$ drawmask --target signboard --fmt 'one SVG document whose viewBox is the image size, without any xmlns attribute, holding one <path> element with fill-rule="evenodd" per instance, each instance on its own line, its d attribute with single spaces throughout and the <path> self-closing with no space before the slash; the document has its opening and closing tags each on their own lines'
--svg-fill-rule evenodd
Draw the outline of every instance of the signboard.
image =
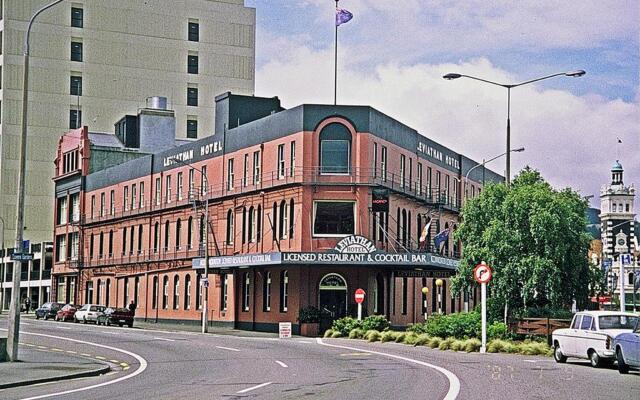
<svg viewBox="0 0 640 400">
<path fill-rule="evenodd" d="M 389 193 L 388 189 L 382 188 L 373 188 L 372 191 L 372 212 L 389 212 Z"/>
<path fill-rule="evenodd" d="M 620 257 L 621 261 L 623 265 L 631 265 L 631 254 L 621 254 Z"/>
<path fill-rule="evenodd" d="M 355 302 L 359 304 L 362 304 L 365 298 L 365 292 L 363 289 L 359 288 L 355 291 L 355 293 L 354 298 L 355 296 Z"/>
<path fill-rule="evenodd" d="M 201 277 L 200 281 L 200 285 L 204 287 L 204 288 L 208 288 L 209 286 L 209 282 L 207 277 Z"/>
<path fill-rule="evenodd" d="M 292 326 L 291 322 L 280 322 L 279 325 L 279 337 L 280 339 L 291 338 L 292 332 Z"/>
<path fill-rule="evenodd" d="M 16 261 L 21 261 L 21 262 L 33 260 L 33 253 L 13 253 L 10 257 L 11 260 Z"/>
<path fill-rule="evenodd" d="M 483 263 L 481 263 L 476 266 L 473 271 L 474 278 L 477 282 L 481 284 L 485 284 L 489 282 L 490 281 L 492 277 L 492 273 L 491 268 L 487 265 Z"/>
<path fill-rule="evenodd" d="M 399 278 L 448 278 L 453 275 L 454 271 L 450 270 L 437 271 L 431 270 L 401 270 L 397 271 L 394 271 L 395 276 Z"/>
</svg>

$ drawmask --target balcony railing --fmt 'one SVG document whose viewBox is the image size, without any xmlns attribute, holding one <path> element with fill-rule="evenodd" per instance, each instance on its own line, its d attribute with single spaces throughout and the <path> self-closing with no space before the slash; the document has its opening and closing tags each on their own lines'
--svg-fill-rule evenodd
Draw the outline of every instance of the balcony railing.
<svg viewBox="0 0 640 400">
<path fill-rule="evenodd" d="M 193 187 L 182 191 L 182 197 L 177 196 L 178 191 L 171 190 L 173 194 L 169 197 L 164 196 L 140 203 L 134 207 L 130 204 L 125 208 L 111 210 L 106 203 L 102 209 L 94 210 L 94 215 L 87 215 L 83 216 L 82 224 L 87 224 L 107 221 L 112 219 L 136 216 L 141 214 L 169 209 L 188 205 L 195 201 L 215 201 L 234 196 L 258 192 L 268 189 L 293 185 L 334 186 L 338 185 L 373 186 L 381 186 L 389 189 L 393 192 L 405 195 L 432 205 L 439 205 L 454 211 L 459 211 L 461 190 L 457 191 L 458 195 L 453 195 L 454 192 L 427 185 L 415 179 L 410 180 L 400 174 L 388 172 L 384 175 L 382 170 L 370 168 L 352 168 L 348 174 L 324 174 L 321 167 L 287 169 L 263 173 L 259 181 L 255 183 L 251 176 L 234 179 L 233 185 L 229 185 L 227 181 L 215 185 L 211 185 L 204 190 Z M 162 192 L 166 195 L 166 189 L 163 185 Z"/>
</svg>

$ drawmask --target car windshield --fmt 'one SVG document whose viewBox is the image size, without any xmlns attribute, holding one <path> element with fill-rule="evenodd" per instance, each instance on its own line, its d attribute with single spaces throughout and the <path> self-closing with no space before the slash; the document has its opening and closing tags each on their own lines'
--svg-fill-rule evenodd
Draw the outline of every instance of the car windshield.
<svg viewBox="0 0 640 400">
<path fill-rule="evenodd" d="M 599 316 L 599 329 L 633 329 L 638 318 L 634 316 L 616 315 L 610 315 L 606 316 Z"/>
</svg>

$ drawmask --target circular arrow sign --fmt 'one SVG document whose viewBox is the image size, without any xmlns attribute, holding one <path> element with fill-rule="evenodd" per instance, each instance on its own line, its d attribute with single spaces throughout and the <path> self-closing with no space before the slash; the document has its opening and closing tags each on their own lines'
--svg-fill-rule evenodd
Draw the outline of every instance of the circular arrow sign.
<svg viewBox="0 0 640 400">
<path fill-rule="evenodd" d="M 360 304 L 363 303 L 365 296 L 365 292 L 363 289 L 359 288 L 355 291 L 355 299 L 356 303 Z"/>
<path fill-rule="evenodd" d="M 482 284 L 486 284 L 491 280 L 492 276 L 492 270 L 487 264 L 481 263 L 474 268 L 473 272 L 474 278 L 478 283 Z"/>
</svg>

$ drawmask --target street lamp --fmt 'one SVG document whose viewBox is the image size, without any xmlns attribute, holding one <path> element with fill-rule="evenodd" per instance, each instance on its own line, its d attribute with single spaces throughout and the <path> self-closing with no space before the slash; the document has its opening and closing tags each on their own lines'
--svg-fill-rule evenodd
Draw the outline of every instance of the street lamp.
<svg viewBox="0 0 640 400">
<path fill-rule="evenodd" d="M 0 252 L 2 255 L 0 266 L 0 314 L 4 306 L 4 281 L 5 273 L 4 269 L 5 265 L 4 261 L 5 253 L 6 248 L 4 242 L 5 224 L 4 219 L 0 216 L 0 221 L 2 224 L 2 228 L 0 238 L 1 236 L 1 243 Z"/>
<path fill-rule="evenodd" d="M 437 289 L 438 309 L 438 313 L 441 314 L 442 314 L 442 292 L 443 280 L 441 279 L 437 279 L 435 283 L 436 283 Z"/>
<path fill-rule="evenodd" d="M 482 164 L 478 164 L 474 166 L 470 169 L 467 172 L 465 176 L 465 197 L 469 198 L 468 197 L 468 178 L 471 172 L 472 171 L 477 168 L 481 166 L 482 166 L 484 171 L 484 169 L 485 165 L 507 154 L 507 152 L 505 152 L 486 161 L 485 162 L 484 158 Z M 522 152 L 526 149 L 523 147 L 516 149 L 509 150 L 512 152 Z"/>
<path fill-rule="evenodd" d="M 31 28 L 37 16 L 46 10 L 62 2 L 64 0 L 55 0 L 37 10 L 31 17 L 25 34 L 23 60 L 24 60 L 23 71 L 22 106 L 21 135 L 20 144 L 18 187 L 16 213 L 16 227 L 15 250 L 18 256 L 23 253 L 24 206 L 25 190 L 25 172 L 27 140 L 28 83 L 29 65 L 29 39 Z M 20 297 L 21 259 L 17 258 L 14 262 L 13 274 L 12 295 L 8 324 L 7 351 L 10 361 L 14 362 L 18 360 L 19 327 L 20 323 Z"/>
<path fill-rule="evenodd" d="M 558 76 L 575 77 L 580 77 L 587 73 L 583 70 L 576 70 L 574 71 L 563 72 L 549 75 L 538 78 L 515 84 L 502 84 L 481 78 L 463 74 L 455 73 L 448 73 L 442 77 L 446 80 L 452 80 L 464 77 L 467 78 L 506 88 L 508 92 L 507 113 L 506 144 L 506 184 L 508 188 L 510 184 L 510 97 L 511 99 L 510 93 L 511 89 L 517 87 L 543 80 Z"/>
<path fill-rule="evenodd" d="M 429 288 L 425 286 L 425 287 L 422 288 L 421 291 L 424 297 L 423 303 L 424 311 L 424 319 L 426 323 L 428 316 L 427 300 L 427 296 L 429 292 Z"/>
<path fill-rule="evenodd" d="M 205 226 L 204 243 L 205 257 L 204 255 L 205 263 L 205 272 L 206 286 L 203 285 L 204 293 L 202 319 L 202 333 L 207 333 L 208 331 L 207 321 L 208 313 L 208 298 L 209 290 L 208 286 L 209 268 L 209 255 L 208 234 L 209 212 L 209 197 L 208 194 L 205 198 Z M 203 178 L 205 187 L 209 188 L 208 178 L 202 171 L 196 168 L 191 164 L 181 160 L 174 158 L 173 161 L 186 166 L 200 173 Z M 204 282 L 197 282 L 198 286 Z M 191 196 L 190 192 L 187 196 Z M 191 186 L 188 190 L 191 191 Z M 201 192 L 202 194 L 202 187 Z"/>
</svg>

